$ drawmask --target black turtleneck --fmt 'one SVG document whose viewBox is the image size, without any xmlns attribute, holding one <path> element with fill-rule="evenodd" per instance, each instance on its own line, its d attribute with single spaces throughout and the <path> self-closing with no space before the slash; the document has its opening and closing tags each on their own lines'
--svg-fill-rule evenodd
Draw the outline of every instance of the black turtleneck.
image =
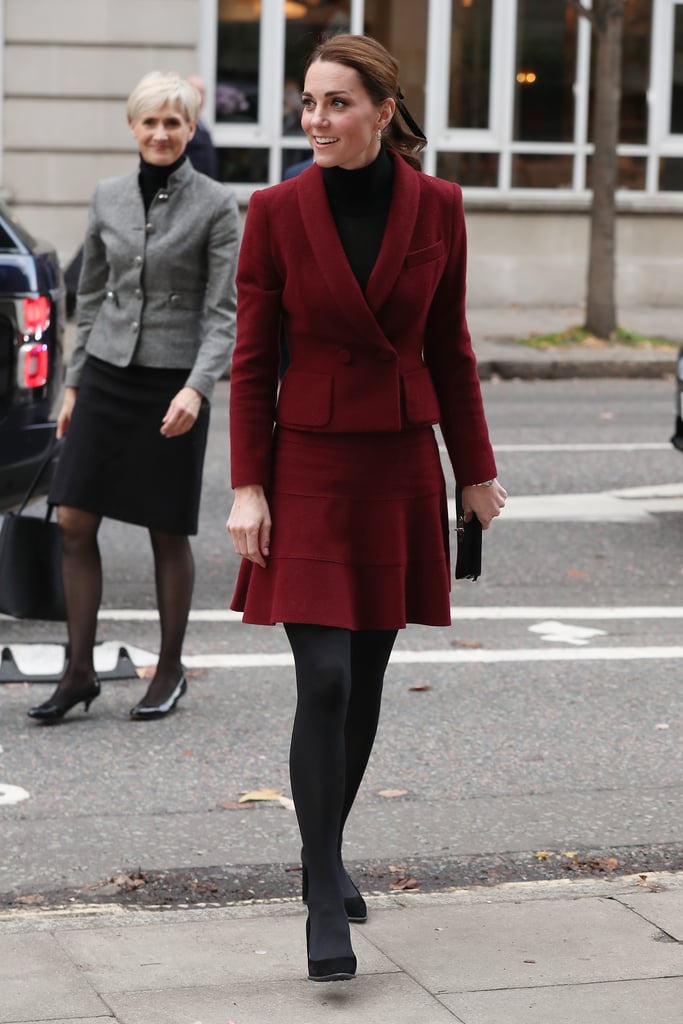
<svg viewBox="0 0 683 1024">
<path fill-rule="evenodd" d="M 378 156 L 370 165 L 354 170 L 347 170 L 340 167 L 323 168 L 322 174 L 331 210 L 343 247 L 352 270 L 362 289 L 365 289 L 380 250 L 391 203 L 393 180 L 393 164 L 385 149 L 381 148 Z"/>
<path fill-rule="evenodd" d="M 139 183 L 141 190 L 145 209 L 147 213 L 154 197 L 160 189 L 166 189 L 170 175 L 182 165 L 186 158 L 186 154 L 184 152 L 176 161 L 169 165 L 161 166 L 149 163 L 140 157 Z"/>
</svg>

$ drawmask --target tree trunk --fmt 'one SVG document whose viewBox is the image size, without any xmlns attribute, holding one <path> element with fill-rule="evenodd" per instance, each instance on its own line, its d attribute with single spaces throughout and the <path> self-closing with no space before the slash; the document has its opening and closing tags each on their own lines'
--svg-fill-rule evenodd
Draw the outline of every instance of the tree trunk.
<svg viewBox="0 0 683 1024">
<path fill-rule="evenodd" d="M 616 330 L 615 275 L 617 152 L 621 91 L 622 46 L 624 11 L 623 0 L 594 0 L 593 7 L 594 38 L 597 42 L 595 69 L 594 152 L 592 174 L 592 204 L 586 314 L 586 329 L 598 337 L 606 339 Z"/>
</svg>

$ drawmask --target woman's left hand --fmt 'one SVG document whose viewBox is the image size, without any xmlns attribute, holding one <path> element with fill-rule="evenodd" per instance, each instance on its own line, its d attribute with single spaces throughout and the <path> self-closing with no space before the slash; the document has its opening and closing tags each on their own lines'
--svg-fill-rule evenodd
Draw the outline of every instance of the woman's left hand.
<svg viewBox="0 0 683 1024">
<path fill-rule="evenodd" d="M 168 437 L 179 436 L 189 431 L 197 420 L 202 401 L 202 395 L 192 387 L 184 387 L 174 396 L 162 421 L 160 431 L 163 436 Z"/>
<path fill-rule="evenodd" d="M 500 515 L 505 505 L 507 493 L 498 480 L 494 479 L 491 485 L 470 485 L 462 487 L 462 495 L 464 518 L 468 523 L 475 514 L 483 529 L 487 529 L 494 518 Z"/>
</svg>

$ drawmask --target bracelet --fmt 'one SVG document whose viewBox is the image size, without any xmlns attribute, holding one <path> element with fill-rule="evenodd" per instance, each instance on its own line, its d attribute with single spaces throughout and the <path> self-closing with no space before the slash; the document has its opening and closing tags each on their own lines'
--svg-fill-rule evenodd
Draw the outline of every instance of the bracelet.
<svg viewBox="0 0 683 1024">
<path fill-rule="evenodd" d="M 492 486 L 495 481 L 495 478 L 479 483 L 474 484 L 471 486 L 482 487 L 488 487 Z"/>
</svg>

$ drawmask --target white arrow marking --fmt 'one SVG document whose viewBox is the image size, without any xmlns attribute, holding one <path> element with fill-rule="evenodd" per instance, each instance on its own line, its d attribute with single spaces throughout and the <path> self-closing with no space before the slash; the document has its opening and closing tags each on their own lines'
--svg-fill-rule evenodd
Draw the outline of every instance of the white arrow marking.
<svg viewBox="0 0 683 1024">
<path fill-rule="evenodd" d="M 539 634 L 542 639 L 549 642 L 557 642 L 578 645 L 586 645 L 593 637 L 606 634 L 604 630 L 572 625 L 553 620 L 549 620 L 528 627 L 530 632 Z"/>
<path fill-rule="evenodd" d="M 0 805 L 8 805 L 15 804 L 29 798 L 30 794 L 24 789 L 20 787 L 0 783 Z"/>
</svg>

